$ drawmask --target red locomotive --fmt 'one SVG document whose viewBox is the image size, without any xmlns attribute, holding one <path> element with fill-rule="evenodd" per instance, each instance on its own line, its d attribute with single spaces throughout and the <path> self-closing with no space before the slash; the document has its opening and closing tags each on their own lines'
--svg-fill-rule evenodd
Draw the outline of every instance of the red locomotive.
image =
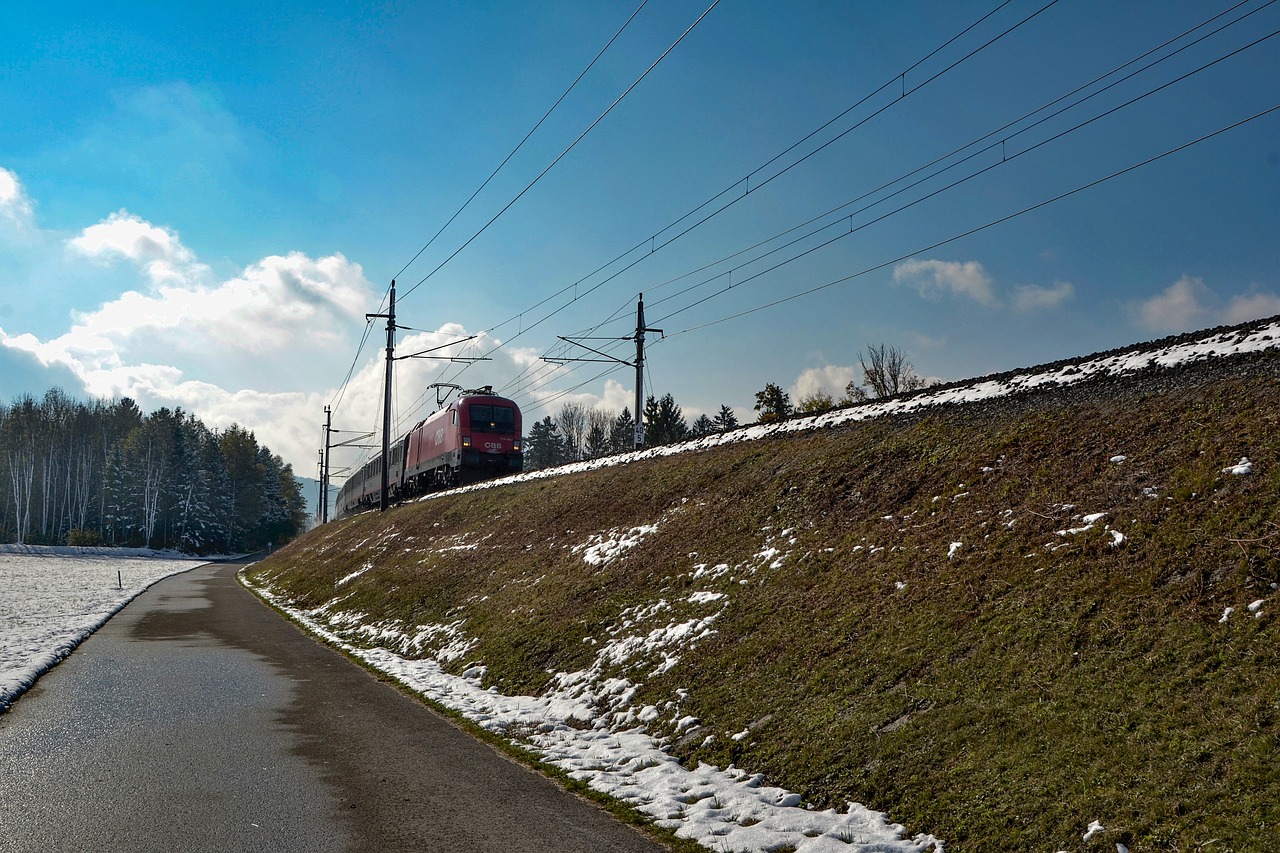
<svg viewBox="0 0 1280 853">
<path fill-rule="evenodd" d="M 523 466 L 521 413 L 516 403 L 509 399 L 494 395 L 490 386 L 465 392 L 449 405 L 419 423 L 391 447 L 388 475 L 389 500 L 394 501 L 421 494 L 434 488 L 445 488 L 521 471 Z M 339 514 L 347 514 L 380 504 L 382 477 L 382 455 L 378 454 L 348 479 L 339 491 L 337 505 Z"/>
</svg>

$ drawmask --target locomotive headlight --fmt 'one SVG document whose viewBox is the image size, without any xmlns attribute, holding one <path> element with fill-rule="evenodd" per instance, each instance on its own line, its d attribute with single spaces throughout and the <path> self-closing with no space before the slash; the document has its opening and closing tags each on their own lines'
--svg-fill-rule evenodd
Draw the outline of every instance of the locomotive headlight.
<svg viewBox="0 0 1280 853">
<path fill-rule="evenodd" d="M 471 447 L 471 440 L 470 436 L 462 436 L 462 447 Z"/>
<path fill-rule="evenodd" d="M 519 452 L 521 449 L 520 441 L 517 440 L 513 442 L 512 448 L 514 452 Z"/>
</svg>

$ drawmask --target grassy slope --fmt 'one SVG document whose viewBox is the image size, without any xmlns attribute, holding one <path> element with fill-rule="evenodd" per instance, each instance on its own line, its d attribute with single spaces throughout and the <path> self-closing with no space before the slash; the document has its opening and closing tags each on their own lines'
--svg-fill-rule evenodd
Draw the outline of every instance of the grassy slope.
<svg viewBox="0 0 1280 853">
<path fill-rule="evenodd" d="M 478 643 L 453 665 L 481 661 L 503 693 L 537 692 L 552 673 L 583 669 L 630 615 L 630 634 L 717 612 L 718 604 L 690 603 L 695 590 L 729 594 L 712 634 L 665 674 L 653 675 L 655 658 L 618 667 L 617 673 L 644 684 L 636 701 L 699 717 L 702 727 L 672 744 L 686 760 L 744 767 L 821 805 L 863 801 L 909 827 L 945 838 L 950 851 L 1094 849 L 1189 850 L 1217 838 L 1213 851 L 1271 849 L 1280 837 L 1280 632 L 1276 625 L 1280 568 L 1280 379 L 1269 376 L 1221 381 L 1209 375 L 1156 395 L 1117 383 L 1064 399 L 1048 395 L 873 422 L 428 501 L 326 526 L 258 565 L 258 576 L 308 606 L 365 614 L 364 621 L 414 634 L 414 626 L 456 623 Z M 592 567 L 571 549 L 598 533 L 656 523 L 660 530 L 604 567 Z M 1221 469 L 1247 454 L 1257 466 L 1252 476 L 1225 476 Z M 1092 529 L 1062 536 L 1088 513 L 1108 513 Z M 1093 818 L 1111 831 L 1085 845 L 1080 835 Z M 728 565 L 720 576 L 693 577 L 697 566 Z M 671 607 L 655 614 L 631 609 L 662 599 Z M 335 581 L 371 563 L 372 569 L 335 590 Z M 1259 620 L 1245 606 L 1268 597 Z M 1128 538 L 1117 548 L 1108 526 Z"/>
</svg>

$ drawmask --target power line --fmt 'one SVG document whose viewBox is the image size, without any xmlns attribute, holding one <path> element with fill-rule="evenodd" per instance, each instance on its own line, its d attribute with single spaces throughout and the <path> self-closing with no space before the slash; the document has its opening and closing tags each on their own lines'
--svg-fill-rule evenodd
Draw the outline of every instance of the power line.
<svg viewBox="0 0 1280 853">
<path fill-rule="evenodd" d="M 1059 1 L 1053 0 L 963 56 L 909 91 L 904 90 L 902 95 L 763 181 L 754 188 L 750 188 L 750 179 L 802 145 L 881 92 L 900 81 L 905 81 L 906 75 L 1004 8 L 1011 0 L 1005 1 L 919 60 L 788 148 L 652 235 L 585 276 L 486 331 L 493 332 L 571 290 L 575 291 L 574 298 L 548 313 L 485 353 L 490 355 L 558 314 L 574 303 L 635 266 L 647 257 L 668 246 L 758 189 L 784 174 L 859 127 L 908 95 L 916 92 L 1030 21 Z M 743 192 L 660 245 L 656 245 L 657 237 L 677 226 L 740 185 L 744 187 Z M 649 251 L 581 293 L 576 292 L 580 284 L 642 249 L 647 245 Z"/>
<path fill-rule="evenodd" d="M 642 0 L 640 4 L 619 29 L 608 41 L 569 86 L 515 147 L 450 218 L 405 265 L 391 280 L 398 278 L 417 259 L 470 204 L 521 148 L 563 101 L 634 20 L 649 0 Z M 372 325 L 369 320 L 351 365 L 331 404 L 334 409 L 343 397 L 369 337 Z M 379 304 L 379 312 L 386 304 L 386 292 Z"/>
<path fill-rule="evenodd" d="M 531 329 L 620 275 L 658 251 L 665 248 L 756 191 L 807 160 L 911 94 L 917 91 L 1031 20 L 1058 2 L 1053 0 L 976 49 L 972 50 L 940 72 L 853 125 L 752 188 L 750 184 L 751 179 L 899 81 L 912 71 L 982 23 L 1013 1 L 1005 1 L 900 73 L 896 75 L 775 156 L 660 229 L 590 273 L 542 300 L 516 316 L 522 316 L 574 288 L 575 298 L 521 332 Z M 658 244 L 658 237 L 676 227 L 740 186 L 744 187 L 741 193 L 672 237 Z M 641 250 L 648 246 L 648 251 L 579 295 L 576 288 L 597 274 Z M 515 320 L 514 316 L 486 331 L 494 331 Z"/>
<path fill-rule="evenodd" d="M 1153 162 L 1178 151 L 1179 151 L 1212 137 L 1213 136 L 1231 129 L 1234 127 L 1264 116 L 1274 111 L 1277 108 L 1273 108 L 1264 112 L 1238 123 L 1229 127 L 1223 129 L 1193 142 L 1187 144 L 1171 150 L 1163 154 L 1146 161 L 1144 161 L 1128 168 L 1129 169 L 1122 170 L 1106 177 L 1077 188 L 1069 192 L 1032 206 L 1024 209 L 1008 216 L 988 223 L 987 224 L 955 236 L 946 240 L 942 241 L 931 246 L 920 249 L 914 252 L 910 254 L 917 254 L 917 253 L 930 250 L 962 238 L 994 226 L 994 225 L 999 224 L 1013 218 L 1026 214 L 1046 205 L 1062 199 L 1074 194 L 1082 191 L 1096 185 L 1124 174 L 1129 171 L 1131 171 L 1149 163 Z M 752 313 L 759 311 L 765 310 L 774 306 L 809 294 L 835 285 L 859 276 L 864 275 L 875 270 L 882 269 L 887 266 L 897 263 L 912 255 L 905 255 L 901 257 L 876 266 L 859 272 L 841 279 L 822 285 L 816 288 L 813 288 L 807 291 L 789 296 L 780 300 L 777 300 L 766 305 L 759 306 L 750 310 L 742 312 L 705 324 L 699 326 L 695 326 L 685 329 L 680 332 L 674 334 L 683 334 L 698 330 L 710 326 L 715 325 L 722 322 Z M 963 146 L 942 158 L 940 158 L 925 166 L 921 167 L 919 169 L 907 174 L 907 175 L 902 178 L 898 179 L 900 181 L 919 173 L 922 170 L 927 169 L 936 164 L 943 161 L 968 147 L 975 145 L 988 138 L 1003 131 L 1008 129 L 1032 115 L 1056 104 L 1061 102 L 1063 100 L 1069 98 L 1074 95 L 1091 85 L 1108 76 L 1115 73 L 1115 71 L 1120 69 L 1116 69 L 1111 72 L 1108 72 L 1108 74 L 1098 78 L 1083 87 L 1078 88 L 1072 92 L 1067 94 L 1043 107 L 1038 110 L 1032 112 L 1020 119 L 1012 123 L 1008 124 L 996 131 L 992 131 L 992 133 L 973 142 L 968 144 L 970 146 Z M 1093 97 L 1113 87 L 1123 81 L 1115 81 L 1103 89 L 1099 92 L 1095 92 L 1091 94 L 1087 97 L 1079 100 L 1067 107 L 1041 119 L 1027 127 L 1022 128 L 1011 134 L 1003 139 L 999 144 L 1009 141 L 1039 125 L 1048 120 L 1054 116 L 1059 115 L 1067 109 L 1073 108 Z M 1077 129 L 1087 123 L 1099 120 L 1101 118 L 1127 106 L 1134 101 L 1130 101 L 1125 104 L 1122 104 L 1098 115 L 1081 124 L 1076 125 L 1072 130 Z M 1179 38 L 1181 38 L 1187 34 L 1185 33 L 1181 36 L 1174 39 L 1169 40 L 1159 47 L 1147 52 L 1147 53 L 1137 59 L 1132 60 L 1124 65 L 1120 66 L 1121 69 L 1126 67 L 1138 61 L 1147 56 L 1149 56 L 1153 53 L 1167 46 L 1175 41 Z M 1050 138 L 1037 143 L 1034 145 L 1015 154 L 1014 157 L 1020 156 L 1044 145 L 1054 140 L 1065 134 L 1058 134 Z M 582 387 L 583 384 L 586 384 L 599 378 L 601 378 L 597 376 L 585 382 L 575 386 L 571 390 L 564 392 L 558 392 L 549 399 L 553 400 L 562 397 L 566 393 L 572 393 L 572 391 Z M 531 329 L 535 327 L 535 326 L 549 318 L 549 317 L 554 316 L 564 309 L 568 305 L 562 306 L 554 311 L 546 317 L 538 321 L 528 328 Z M 890 182 L 890 184 L 886 184 L 876 190 L 872 191 L 872 192 L 859 197 L 859 199 L 855 199 L 854 202 L 850 202 L 850 204 L 867 197 L 870 195 L 888 188 L 888 187 L 897 182 Z M 1239 3 L 1223 12 L 1213 18 L 1209 19 L 1211 21 L 1238 8 L 1245 3 Z M 570 288 L 567 287 L 556 294 L 551 297 L 538 303 L 534 308 L 536 308 L 544 304 L 555 296 L 563 293 Z M 530 393 L 538 388 L 544 387 L 541 385 L 536 384 L 541 377 L 536 375 L 531 378 L 531 382 L 535 383 L 535 388 L 531 389 Z M 1183 77 L 1178 78 L 1178 79 L 1165 84 L 1158 88 L 1165 88 L 1183 79 L 1188 75 L 1183 75 Z M 694 307 L 691 305 L 672 313 L 666 316 L 670 317 Z M 1260 9 L 1255 9 L 1235 21 L 1231 22 L 1232 24 L 1238 22 L 1239 20 L 1243 20 L 1243 18 L 1253 14 Z M 906 189 L 919 185 L 920 181 L 918 181 L 905 188 L 894 193 L 893 195 L 899 194 Z M 975 154 L 968 157 L 961 161 L 961 163 L 965 162 L 978 154 L 983 153 L 980 151 Z M 1141 72 L 1139 71 L 1135 71 L 1134 74 L 1131 74 L 1121 79 L 1128 80 L 1136 74 Z M 602 282 L 586 292 L 588 293 L 600 286 L 605 282 Z M 494 352 L 504 344 L 500 344 L 499 346 L 493 348 L 488 352 Z M 1149 68 L 1156 64 L 1155 61 L 1149 65 L 1145 66 L 1142 70 Z M 1265 8 L 1270 5 L 1276 0 L 1271 0 L 1272 1 L 1267 3 L 1261 8 Z M 655 238 L 651 238 L 645 242 L 650 244 L 651 250 L 653 245 L 651 241 Z M 1197 43 L 1205 38 L 1209 36 L 1204 36 L 1192 43 L 1193 44 Z M 757 246 L 749 248 L 755 248 L 762 245 L 770 241 L 765 241 L 761 243 L 755 245 Z M 894 197 L 892 195 L 875 203 L 881 203 L 889 198 Z M 568 304 L 572 304 L 572 302 L 576 302 L 579 296 L 575 295 L 575 298 Z M 943 170 L 933 174 L 929 177 L 933 177 L 939 174 L 941 174 Z M 520 334 L 528 330 L 523 327 L 523 321 L 522 326 Z M 952 184 L 942 190 L 948 189 L 955 186 L 957 184 Z M 693 273 L 689 273 L 685 274 L 682 278 L 692 274 L 696 274 L 697 270 Z M 973 177 L 976 177 L 976 175 L 972 175 L 962 180 L 967 180 Z M 599 376 L 607 375 L 612 371 L 607 371 Z M 739 284 L 746 283 L 742 281 L 738 281 L 734 286 L 736 287 L 738 283 Z M 947 167 L 949 169 L 959 164 L 957 163 Z M 988 146 L 988 148 L 982 150 L 984 151 L 989 151 L 992 146 Z M 914 204 L 924 199 L 918 199 L 915 201 L 911 203 Z M 522 312 L 520 315 L 516 315 L 523 319 L 523 314 L 526 312 Z M 1198 27 L 1190 29 L 1188 33 L 1194 30 L 1200 28 Z M 1216 62 L 1226 58 L 1227 57 L 1222 57 L 1214 62 Z M 760 187 L 752 187 L 751 192 Z M 795 229 L 792 229 L 782 234 L 787 234 Z M 937 193 L 932 193 L 928 196 L 924 196 L 927 198 Z M 729 257 L 734 257 L 742 253 L 735 253 L 736 254 Z M 679 278 L 671 282 L 667 282 L 666 284 L 673 283 Z M 605 265 L 607 266 L 601 268 L 601 270 L 605 269 L 609 265 Z M 1231 24 L 1228 24 L 1223 27 L 1224 30 L 1226 26 L 1230 26 Z M 1186 49 L 1185 48 L 1179 48 L 1179 51 Z M 584 280 L 580 280 L 577 284 L 581 283 Z M 599 328 L 600 323 L 594 328 Z M 611 276 L 610 280 L 615 277 L 617 276 Z M 1222 30 L 1216 30 L 1213 32 L 1218 32 Z M 1203 66 L 1200 70 L 1208 66 Z M 664 243 L 664 245 L 668 245 L 670 243 Z M 688 291 L 686 289 L 685 291 L 681 291 L 681 293 Z M 681 221 L 683 220 L 677 220 L 677 223 Z M 810 223 L 814 221 L 816 220 L 810 220 Z M 804 226 L 795 226 L 798 228 Z M 1151 92 L 1148 92 L 1147 95 L 1151 94 Z M 870 209 L 868 208 L 864 208 L 863 210 Z M 743 250 L 744 251 L 748 251 L 751 249 Z M 609 320 L 606 320 L 605 323 L 609 322 Z M 1265 38 L 1269 38 L 1272 36 L 1268 36 Z M 1229 56 L 1235 54 L 1227 54 Z M 777 239 L 777 237 L 769 239 Z M 527 311 L 534 309 L 526 309 Z M 1003 8 L 1004 3 L 1003 5 L 999 8 Z M 1152 91 L 1159 91 L 1159 89 L 1155 89 L 1157 90 Z M 583 296 L 587 295 L 584 292 Z M 527 368 L 525 373 L 528 373 Z M 1198 26 L 1205 26 L 1202 24 Z M 948 67 L 955 67 L 953 65 Z M 1063 133 L 1070 132 L 1071 131 L 1067 131 Z M 813 156 L 811 154 L 806 156 Z M 1271 35 L 1274 36 L 1275 32 Z M 1254 42 L 1255 45 L 1258 42 Z M 1242 51 L 1245 48 L 1241 48 Z M 1165 57 L 1166 60 L 1169 57 Z M 977 173 L 981 175 L 981 172 Z M 737 184 L 733 185 L 737 187 Z M 664 232 L 658 232 L 660 234 Z M 619 256 L 624 258 L 625 256 Z M 771 269 L 777 269 L 775 267 Z M 659 285 L 664 287 L 665 285 Z M 659 301 L 665 301 L 664 299 Z M 511 322 L 510 320 L 505 322 Z M 828 213 L 831 214 L 830 210 Z M 653 289 L 651 288 L 645 288 L 648 289 Z M 611 316 L 610 320 L 613 319 Z M 1165 61 L 1161 59 L 1160 61 Z M 899 208 L 900 210 L 904 208 Z M 687 233 L 687 231 L 682 233 Z M 499 327 L 494 327 L 495 329 Z M 1052 3 L 1049 5 L 1053 5 Z M 697 303 L 693 303 L 696 305 Z M 516 318 L 512 318 L 513 320 Z M 1146 95 L 1142 96 L 1145 97 Z M 762 186 L 763 184 L 759 185 Z M 905 85 L 904 88 L 905 91 Z"/>
<path fill-rule="evenodd" d="M 484 225 L 444 260 L 404 293 L 406 298 L 460 253 L 486 230 L 536 184 L 615 108 L 621 101 L 660 64 L 718 4 L 721 0 L 712 0 L 711 5 L 621 94 L 567 147 L 528 184 Z"/>
<path fill-rule="evenodd" d="M 1243 1 L 1128 61 L 1057 98 L 929 162 L 882 184 L 842 204 L 765 239 L 661 283 L 646 285 L 646 292 L 654 292 L 754 250 L 840 212 L 959 154 L 1082 92 L 1118 72 L 1146 58 L 1249 2 Z M 960 160 L 861 209 L 843 214 L 836 220 L 803 236 L 811 236 L 851 215 L 856 215 L 930 178 L 935 177 L 1038 126 L 1144 72 L 1275 3 L 1278 0 L 1269 0 L 1263 5 L 1125 76 L 1057 111 L 1051 113 L 999 141 Z M 673 297 L 667 297 L 652 302 L 655 306 Z M 693 288 L 687 288 L 674 295 L 679 295 Z M 770 253 L 752 259 L 758 260 Z M 1208 65 L 1196 70 L 1204 70 Z"/>
<path fill-rule="evenodd" d="M 750 281 L 828 245 L 874 223 L 934 196 L 951 189 L 1011 160 L 1033 151 L 1072 132 L 1129 106 L 1144 98 L 1178 83 L 1276 35 L 1280 32 L 1274 32 L 1238 48 L 1172 80 L 1155 87 L 1136 97 L 1082 121 L 1073 127 L 1042 140 L 1010 156 L 1005 155 L 1003 149 L 1005 143 L 1056 116 L 1089 100 L 1161 62 L 1165 61 L 1209 37 L 1243 20 L 1258 11 L 1271 5 L 1275 0 L 1269 2 L 1179 48 L 1175 51 L 1127 75 L 1059 110 L 974 153 L 969 156 L 907 186 L 900 189 L 876 202 L 826 225 L 771 251 L 752 259 L 748 263 L 753 263 L 776 252 L 794 245 L 806 237 L 815 235 L 846 218 L 850 220 L 849 229 L 841 234 L 747 278 L 734 282 L 731 275 L 741 267 L 729 269 L 730 284 L 721 290 L 661 318 L 665 320 L 700 304 L 735 287 Z M 719 261 L 705 265 L 692 273 L 688 273 L 666 283 L 671 283 L 694 273 L 705 270 L 717 264 L 759 247 L 827 216 L 916 174 L 923 170 L 946 160 L 955 154 L 992 137 L 997 133 L 1017 125 L 1032 116 L 1059 103 L 1151 55 L 1209 24 L 1245 3 L 1240 3 L 1230 9 L 1216 15 L 1175 37 L 1106 73 L 1037 109 L 972 142 L 953 150 L 952 152 L 893 181 L 888 182 L 882 186 L 820 216 L 812 218 L 802 225 L 794 227 L 746 249 L 738 251 Z M 967 176 L 931 192 L 877 218 L 854 228 L 852 224 L 852 216 L 871 208 L 922 183 L 927 180 L 966 162 L 983 153 L 991 151 L 996 148 L 1001 148 L 1001 159 Z M 652 304 L 660 304 L 710 282 L 725 277 L 725 272 L 711 278 L 693 285 L 663 299 L 656 300 Z M 595 327 L 597 329 L 611 321 L 616 313 Z M 645 288 L 649 291 L 666 284 Z M 542 376 L 535 376 L 532 381 L 536 383 Z"/>
<path fill-rule="evenodd" d="M 1187 79 L 1280 34 L 1279 29 L 1236 49 L 1176 78 L 1153 88 L 1129 100 L 1088 118 L 1066 129 L 1010 155 L 1005 150 L 1005 143 L 1069 109 L 1065 108 L 946 167 L 901 188 L 895 192 L 776 248 L 755 257 L 737 267 L 689 286 L 673 294 L 653 302 L 655 306 L 671 300 L 727 275 L 731 278 L 729 284 L 720 290 L 660 318 L 664 320 L 705 302 L 734 288 L 745 284 L 798 259 L 821 249 L 933 197 L 939 195 L 1068 135 Z M 973 159 L 1000 148 L 1001 158 L 969 174 L 854 227 L 852 218 L 898 195 Z M 847 230 L 778 263 L 735 282 L 731 279 L 733 273 L 772 254 L 791 247 L 808 237 L 814 236 L 846 220 L 850 220 Z M 820 220 L 901 180 L 897 179 L 840 207 L 807 221 L 797 228 Z M 792 228 L 764 241 L 758 243 L 744 251 L 757 248 L 796 230 Z M 945 157 L 928 165 L 933 165 L 946 159 Z M 739 252 L 728 257 L 733 258 L 743 252 Z M 918 169 L 907 176 L 918 174 Z M 962 146 L 957 152 L 971 146 Z M 1076 106 L 1088 98 L 1071 105 Z M 715 263 L 700 268 L 706 269 Z"/>
<path fill-rule="evenodd" d="M 914 256 L 960 240 L 1075 195 L 1189 148 L 1280 110 L 1279 104 L 1191 141 L 1055 196 L 989 222 L 852 274 L 762 305 L 672 333 L 668 338 L 697 331 L 768 309 L 812 294 L 901 262 Z"/>
<path fill-rule="evenodd" d="M 458 217 L 505 166 L 559 106 L 604 54 L 622 34 L 647 4 L 648 0 L 643 0 L 627 20 L 599 51 L 560 96 L 493 171 L 447 221 L 401 269 L 393 278 L 400 278 L 403 274 L 435 241 Z"/>
</svg>

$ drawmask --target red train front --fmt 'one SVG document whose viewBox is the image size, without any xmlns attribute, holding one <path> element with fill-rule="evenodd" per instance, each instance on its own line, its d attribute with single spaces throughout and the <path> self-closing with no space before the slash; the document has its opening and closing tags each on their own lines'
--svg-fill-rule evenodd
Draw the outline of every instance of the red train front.
<svg viewBox="0 0 1280 853">
<path fill-rule="evenodd" d="M 409 494 L 418 494 L 436 487 L 463 484 L 521 471 L 523 466 L 521 413 L 517 404 L 510 400 L 493 394 L 490 387 L 465 392 L 447 407 L 418 424 L 404 439 L 404 461 L 402 491 Z"/>
</svg>

